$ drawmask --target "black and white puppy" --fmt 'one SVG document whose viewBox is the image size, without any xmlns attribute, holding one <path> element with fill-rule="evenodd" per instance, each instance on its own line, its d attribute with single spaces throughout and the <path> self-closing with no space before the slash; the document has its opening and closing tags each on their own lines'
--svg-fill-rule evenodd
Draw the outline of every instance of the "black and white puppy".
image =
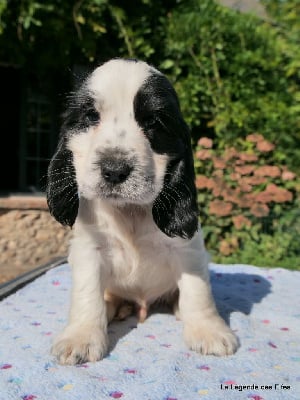
<svg viewBox="0 0 300 400">
<path fill-rule="evenodd" d="M 66 112 L 56 153 L 50 163 L 48 173 L 47 195 L 50 212 L 60 223 L 74 227 L 73 238 L 71 242 L 69 260 L 73 274 L 72 301 L 68 325 L 55 341 L 52 351 L 62 365 L 103 359 L 108 349 L 107 323 L 117 315 L 126 315 L 122 300 L 136 303 L 139 308 L 140 321 L 146 318 L 148 307 L 159 299 L 170 298 L 179 291 L 177 315 L 183 322 L 185 339 L 189 348 L 204 354 L 227 355 L 234 353 L 238 345 L 236 337 L 218 314 L 212 297 L 209 279 L 207 254 L 204 246 L 198 217 L 194 170 L 189 131 L 182 117 L 176 93 L 167 78 L 156 69 L 141 61 L 114 59 L 95 69 L 76 93 L 72 95 Z"/>
</svg>

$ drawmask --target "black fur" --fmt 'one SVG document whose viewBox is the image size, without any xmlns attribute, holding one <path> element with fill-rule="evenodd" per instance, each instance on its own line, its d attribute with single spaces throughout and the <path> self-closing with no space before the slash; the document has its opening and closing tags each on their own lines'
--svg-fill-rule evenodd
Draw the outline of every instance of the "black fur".
<svg viewBox="0 0 300 400">
<path fill-rule="evenodd" d="M 169 81 L 162 75 L 152 74 L 136 95 L 134 103 L 135 117 L 151 144 L 153 151 L 160 154 L 166 154 L 170 156 L 170 161 L 167 167 L 163 188 L 154 202 L 152 212 L 154 220 L 160 230 L 170 237 L 179 236 L 185 238 L 192 238 L 198 226 L 198 211 L 193 158 L 189 131 L 182 117 L 178 100 L 176 93 Z"/>
<path fill-rule="evenodd" d="M 94 100 L 91 93 L 89 93 L 85 86 L 85 82 L 79 89 L 69 97 L 68 102 L 68 106 L 63 116 L 64 122 L 63 121 L 62 131 L 66 134 L 73 132 L 80 132 L 85 131 L 88 127 L 99 124 L 100 116 L 94 105 Z"/>
<path fill-rule="evenodd" d="M 100 117 L 99 113 L 96 111 L 93 98 L 86 88 L 85 83 L 80 87 L 76 92 L 69 96 L 67 109 L 63 115 L 63 121 L 60 139 L 56 152 L 51 161 L 48 168 L 47 188 L 46 192 L 48 205 L 51 215 L 53 215 L 57 221 L 64 225 L 72 226 L 75 222 L 77 216 L 79 204 L 78 192 L 75 169 L 73 163 L 73 159 L 72 152 L 66 148 L 66 143 L 69 136 L 86 130 L 91 126 L 99 123 Z"/>
<path fill-rule="evenodd" d="M 53 215 L 55 219 L 63 225 L 73 226 L 78 212 L 79 202 L 75 170 L 73 163 L 73 159 L 72 152 L 66 148 L 64 136 L 62 137 L 58 146 L 57 150 L 50 163 L 48 169 L 48 175 L 47 188 L 46 192 L 48 205 L 51 215 Z"/>
</svg>

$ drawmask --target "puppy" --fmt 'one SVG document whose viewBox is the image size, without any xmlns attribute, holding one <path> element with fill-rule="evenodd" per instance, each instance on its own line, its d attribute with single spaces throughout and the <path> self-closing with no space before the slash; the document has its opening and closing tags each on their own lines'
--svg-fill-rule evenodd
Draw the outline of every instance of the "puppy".
<svg viewBox="0 0 300 400">
<path fill-rule="evenodd" d="M 71 307 L 68 325 L 55 341 L 52 352 L 61 364 L 73 365 L 77 363 L 100 360 L 106 355 L 108 348 L 107 324 L 117 315 L 126 316 L 123 300 L 138 304 L 140 320 L 146 319 L 148 307 L 159 299 L 172 298 L 179 292 L 176 314 L 183 322 L 185 340 L 189 348 L 201 353 L 221 356 L 233 354 L 238 346 L 237 338 L 217 312 L 211 292 L 208 269 L 208 259 L 198 221 L 197 196 L 194 180 L 194 167 L 189 132 L 181 114 L 178 98 L 171 84 L 164 75 L 144 62 L 133 60 L 114 59 L 99 67 L 87 78 L 77 92 L 70 97 L 63 124 L 57 149 L 48 167 L 47 198 L 51 214 L 63 225 L 75 226 L 70 247 L 69 262 L 72 267 L 73 282 Z"/>
</svg>

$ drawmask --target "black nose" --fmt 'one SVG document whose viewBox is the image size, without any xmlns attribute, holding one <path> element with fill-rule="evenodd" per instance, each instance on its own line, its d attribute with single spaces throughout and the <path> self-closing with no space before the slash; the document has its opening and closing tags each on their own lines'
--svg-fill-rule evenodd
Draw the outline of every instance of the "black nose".
<svg viewBox="0 0 300 400">
<path fill-rule="evenodd" d="M 110 159 L 106 160 L 101 161 L 101 173 L 103 177 L 106 182 L 114 184 L 118 184 L 124 182 L 128 177 L 133 169 L 131 165 L 127 164 L 129 163 L 124 160 L 114 159 Z"/>
</svg>

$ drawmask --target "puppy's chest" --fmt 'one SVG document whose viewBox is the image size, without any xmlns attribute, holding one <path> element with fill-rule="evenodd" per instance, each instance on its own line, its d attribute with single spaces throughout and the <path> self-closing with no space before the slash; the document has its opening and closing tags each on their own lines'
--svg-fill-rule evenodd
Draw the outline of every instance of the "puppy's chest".
<svg viewBox="0 0 300 400">
<path fill-rule="evenodd" d="M 142 298 L 147 301 L 151 301 L 169 291 L 173 289 L 175 284 L 175 279 L 172 267 L 172 253 L 171 248 L 161 235 L 157 235 L 154 231 L 153 233 L 137 232 L 132 240 L 124 241 L 114 238 L 111 248 L 109 267 L 110 267 L 108 285 L 115 293 L 132 300 L 136 300 Z"/>
<path fill-rule="evenodd" d="M 138 275 L 146 271 L 167 268 L 169 265 L 169 259 L 170 247 L 153 235 L 144 235 L 146 236 L 137 237 L 133 240 L 127 240 L 113 239 L 110 248 L 110 259 L 112 264 L 111 266 L 115 274 L 126 274 L 124 275 L 134 274 Z"/>
</svg>

